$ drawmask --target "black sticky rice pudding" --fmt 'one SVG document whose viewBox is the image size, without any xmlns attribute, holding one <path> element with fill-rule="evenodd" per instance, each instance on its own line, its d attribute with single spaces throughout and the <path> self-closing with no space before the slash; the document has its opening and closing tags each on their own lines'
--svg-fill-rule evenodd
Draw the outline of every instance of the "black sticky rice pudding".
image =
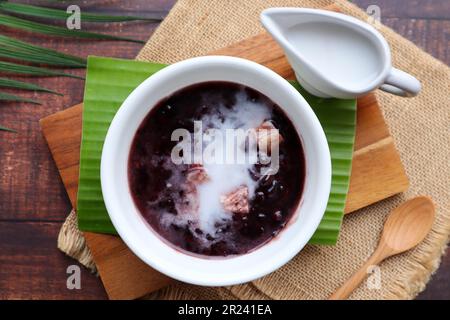
<svg viewBox="0 0 450 320">
<path fill-rule="evenodd" d="M 302 144 L 293 124 L 280 107 L 263 94 L 246 86 L 229 82 L 205 82 L 183 88 L 160 101 L 148 114 L 135 134 L 129 157 L 128 174 L 131 193 L 137 208 L 154 231 L 173 246 L 192 253 L 209 256 L 226 256 L 246 253 L 267 242 L 278 234 L 288 222 L 299 205 L 305 178 L 305 164 Z M 174 147 L 179 146 L 179 140 L 173 141 L 172 133 L 179 128 L 194 135 L 194 126 L 199 123 L 203 124 L 200 133 L 207 137 L 211 128 L 223 133 L 228 129 L 270 128 L 278 130 L 278 153 L 279 164 L 277 173 L 267 174 L 268 163 L 248 163 L 244 164 L 214 163 L 210 164 L 186 163 L 176 164 L 173 160 Z M 201 141 L 202 146 L 206 147 L 206 141 Z"/>
</svg>

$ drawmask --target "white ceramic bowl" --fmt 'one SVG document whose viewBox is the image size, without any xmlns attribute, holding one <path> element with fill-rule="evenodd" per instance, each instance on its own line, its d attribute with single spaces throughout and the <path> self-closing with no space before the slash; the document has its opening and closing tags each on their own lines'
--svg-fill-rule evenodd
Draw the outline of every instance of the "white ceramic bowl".
<svg viewBox="0 0 450 320">
<path fill-rule="evenodd" d="M 190 59 L 169 66 L 147 79 L 134 90 L 124 102 L 115 116 L 109 128 L 103 148 L 101 163 L 101 183 L 104 200 L 111 220 L 122 239 L 137 256 L 153 268 L 177 280 L 198 285 L 217 286 L 230 285 L 247 282 L 263 276 L 279 268 L 295 256 L 307 243 L 317 228 L 326 208 L 331 184 L 331 160 L 326 138 L 318 119 L 304 98 L 283 78 L 269 69 L 256 63 L 243 59 L 221 56 L 210 56 Z M 306 161 L 306 176 L 304 190 L 300 204 L 291 220 L 276 238 L 247 254 L 221 258 L 206 258 L 184 253 L 170 245 L 152 230 L 140 214 L 131 197 L 127 173 L 128 159 L 131 144 L 138 127 L 149 112 L 159 101 L 174 92 L 189 85 L 206 81 L 228 81 L 243 84 L 255 89 L 269 97 L 282 108 L 294 124 L 303 144 Z"/>
</svg>

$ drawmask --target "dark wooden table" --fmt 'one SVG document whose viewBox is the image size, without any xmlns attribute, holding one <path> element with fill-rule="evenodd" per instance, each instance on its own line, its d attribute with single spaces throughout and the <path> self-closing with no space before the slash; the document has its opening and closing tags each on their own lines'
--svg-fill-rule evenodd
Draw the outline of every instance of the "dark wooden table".
<svg viewBox="0 0 450 320">
<path fill-rule="evenodd" d="M 56 238 L 61 225 L 70 210 L 70 205 L 59 176 L 39 127 L 38 120 L 48 115 L 82 101 L 84 81 L 64 78 L 37 78 L 32 81 L 63 93 L 63 97 L 45 94 L 30 93 L 21 95 L 46 102 L 41 106 L 28 104 L 0 102 L 0 124 L 18 130 L 18 135 L 0 131 L 0 299 L 105 299 L 106 295 L 99 278 L 82 268 L 81 290 L 70 290 L 66 289 L 67 267 L 77 263 L 56 249 Z M 380 8 L 382 22 L 386 24 L 437 58 L 450 64 L 450 2 L 446 0 L 356 0 L 357 4 L 363 8 L 376 3 Z M 116 57 L 133 58 L 138 52 L 142 45 L 123 42 L 99 42 L 47 37 L 0 27 L 0 33 L 81 56 L 89 54 Z M 145 15 L 153 11 L 167 13 L 176 0 L 154 0 L 110 1 L 98 0 L 88 4 L 81 4 L 82 9 L 112 13 L 135 12 Z M 450 256 L 446 255 L 436 273 L 419 299 L 450 299 Z M 110 24 L 105 26 L 89 25 L 88 29 L 146 40 L 156 28 L 156 23 L 132 22 L 124 24 Z M 77 70 L 77 74 L 84 74 L 84 70 Z"/>
</svg>

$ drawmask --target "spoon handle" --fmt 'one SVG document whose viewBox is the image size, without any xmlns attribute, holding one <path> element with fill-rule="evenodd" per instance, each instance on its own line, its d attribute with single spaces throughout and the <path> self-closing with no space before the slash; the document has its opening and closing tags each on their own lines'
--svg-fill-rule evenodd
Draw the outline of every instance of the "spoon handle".
<svg viewBox="0 0 450 320">
<path fill-rule="evenodd" d="M 384 252 L 382 247 L 378 247 L 376 251 L 373 254 L 359 270 L 350 278 L 334 293 L 328 298 L 331 300 L 340 300 L 347 299 L 351 294 L 361 283 L 368 275 L 367 271 L 369 267 L 379 264 L 386 256 Z"/>
</svg>

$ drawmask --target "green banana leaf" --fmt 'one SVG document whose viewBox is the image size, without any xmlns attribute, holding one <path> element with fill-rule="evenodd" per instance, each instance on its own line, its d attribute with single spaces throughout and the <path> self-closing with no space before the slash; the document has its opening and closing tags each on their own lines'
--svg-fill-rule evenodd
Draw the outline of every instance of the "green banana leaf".
<svg viewBox="0 0 450 320">
<path fill-rule="evenodd" d="M 80 167 L 79 186 L 77 204 L 79 230 L 103 233 L 117 234 L 110 220 L 103 201 L 100 180 L 100 162 L 103 143 L 109 126 L 115 114 L 122 103 L 135 87 L 148 77 L 163 68 L 162 64 L 96 57 L 89 57 L 85 90 L 83 116 L 82 141 L 80 155 Z M 334 244 L 337 240 L 342 220 L 349 184 L 356 123 L 356 100 L 325 99 L 314 97 L 307 93 L 296 83 L 292 82 L 293 86 L 298 89 L 309 103 L 317 115 L 324 129 L 330 147 L 332 162 L 332 186 L 328 204 L 324 217 L 310 243 L 315 244 Z"/>
</svg>

